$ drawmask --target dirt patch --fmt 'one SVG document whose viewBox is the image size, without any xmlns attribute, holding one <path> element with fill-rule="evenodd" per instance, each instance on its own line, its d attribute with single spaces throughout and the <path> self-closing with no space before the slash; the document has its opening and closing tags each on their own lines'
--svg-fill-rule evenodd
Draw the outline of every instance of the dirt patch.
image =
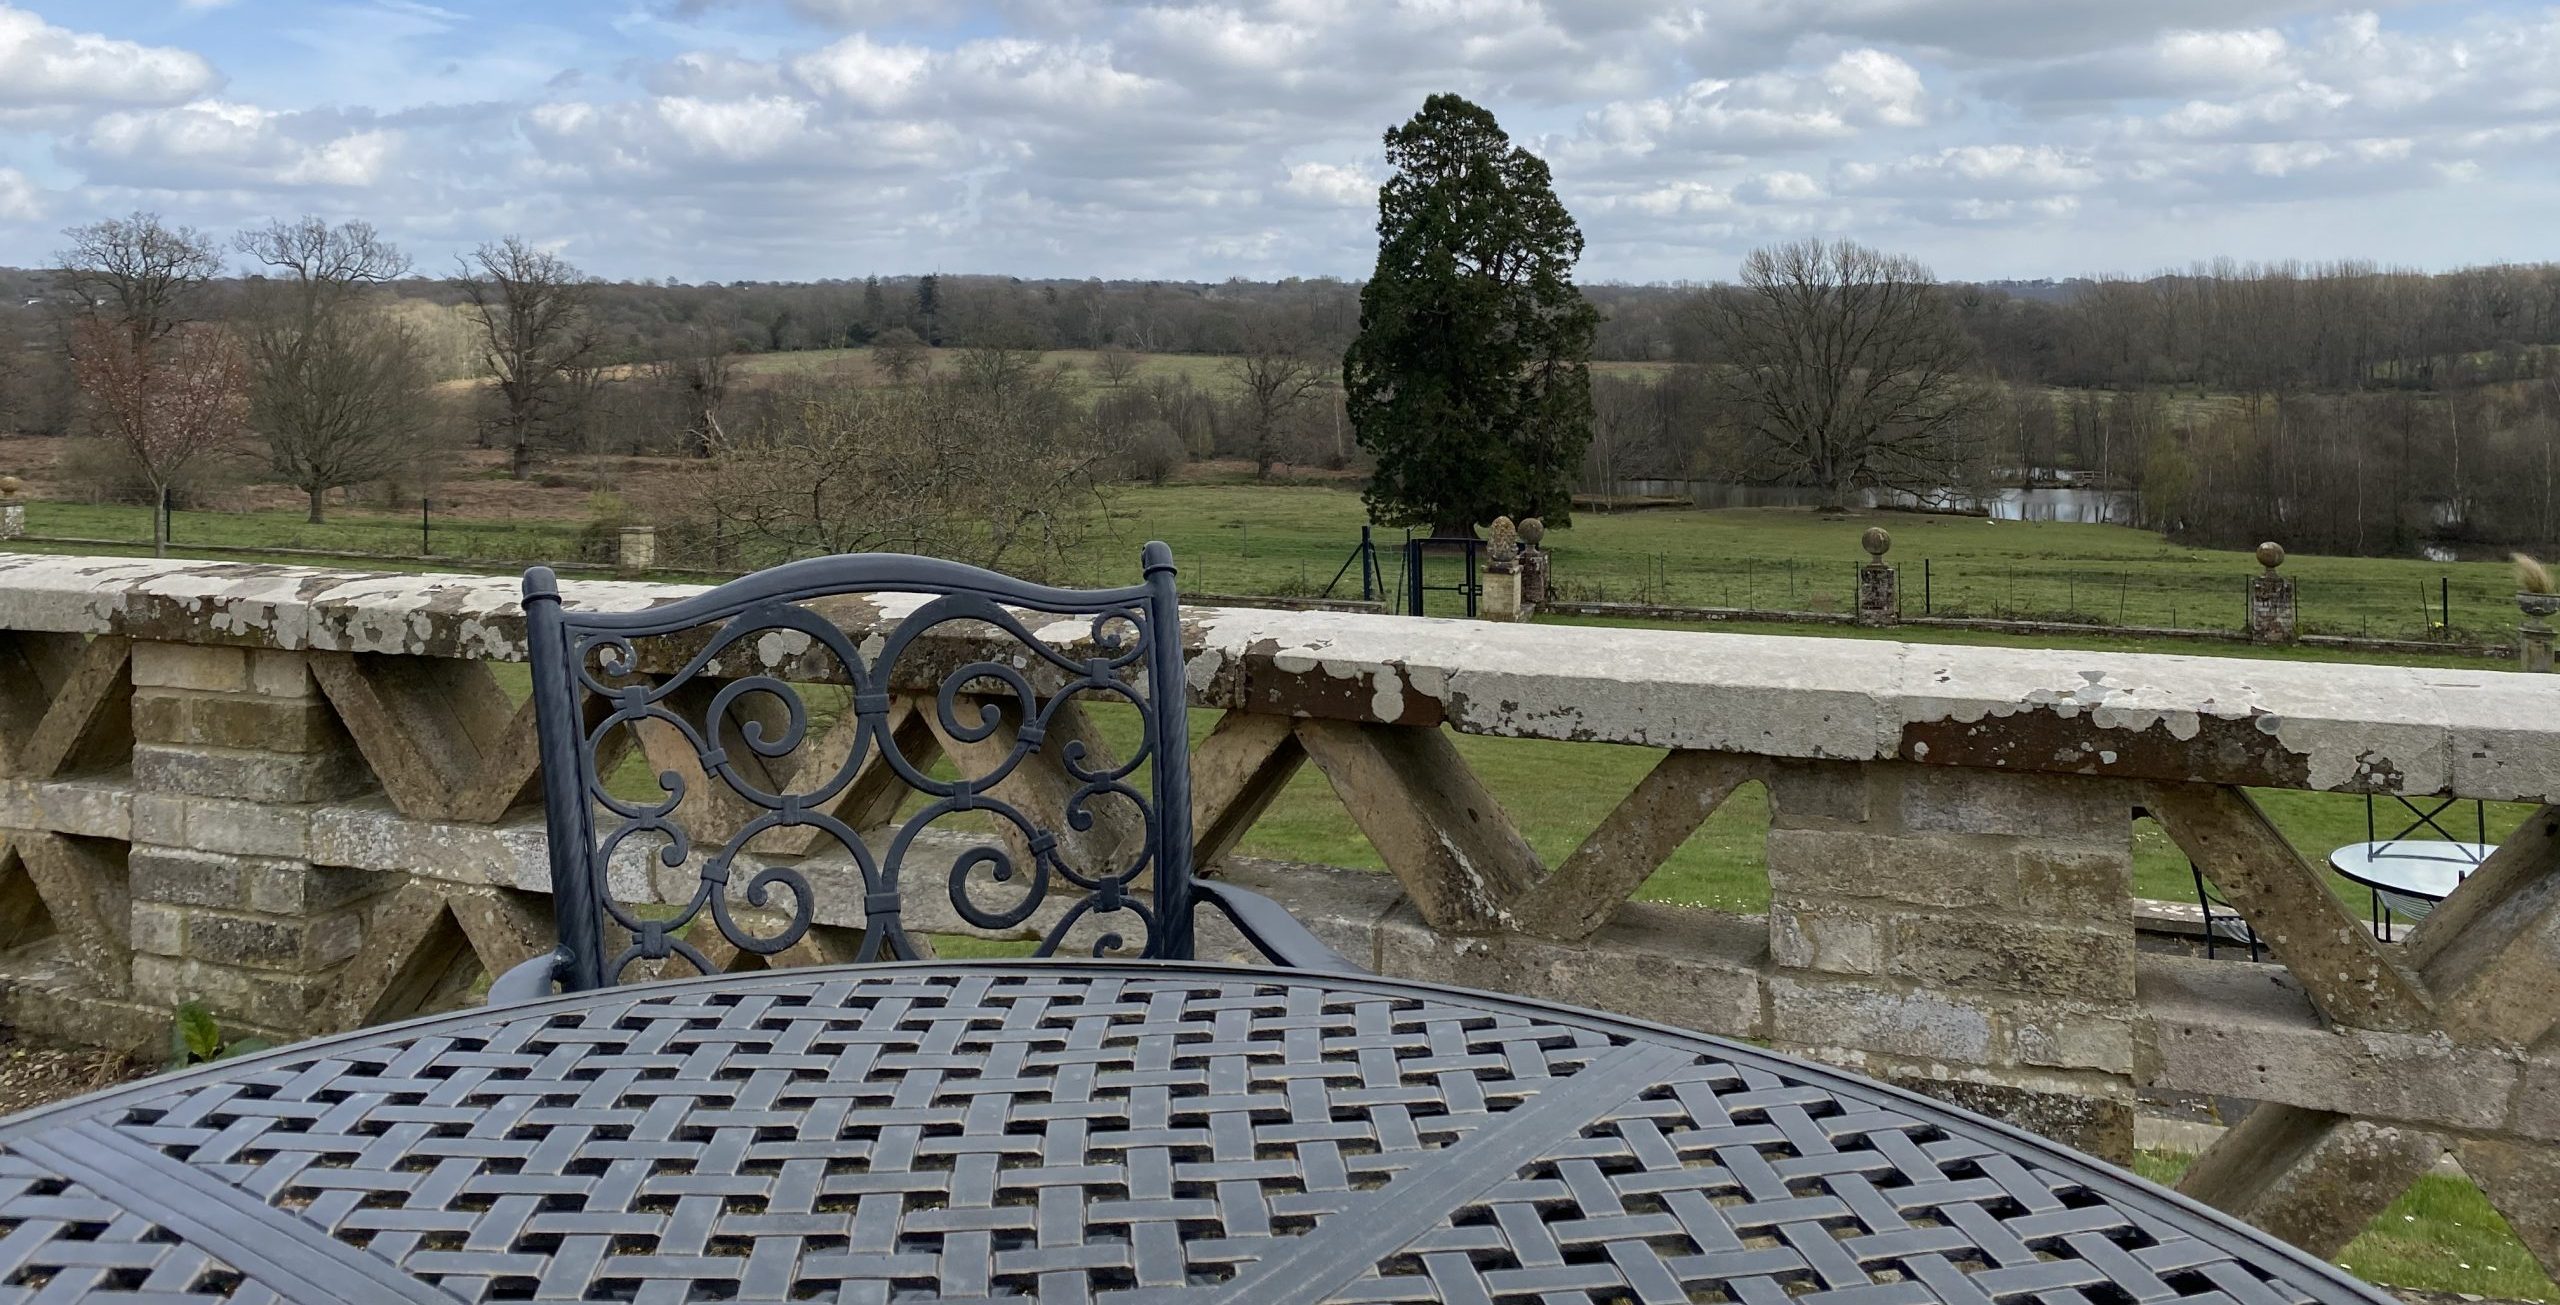
<svg viewBox="0 0 2560 1305">
<path fill-rule="evenodd" d="M 158 1066 L 135 1060 L 121 1053 L 86 1049 L 63 1049 L 32 1045 L 20 1040 L 14 1031 L 0 1025 L 0 1114 L 14 1114 L 67 1098 L 129 1082 L 155 1073 Z"/>
</svg>

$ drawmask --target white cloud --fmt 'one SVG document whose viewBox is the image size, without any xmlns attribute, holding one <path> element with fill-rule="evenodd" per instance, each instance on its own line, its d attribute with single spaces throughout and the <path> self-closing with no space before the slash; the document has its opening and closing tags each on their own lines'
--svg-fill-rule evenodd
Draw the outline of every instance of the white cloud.
<svg viewBox="0 0 2560 1305">
<path fill-rule="evenodd" d="M 1376 203 L 1380 181 L 1358 167 L 1314 162 L 1291 164 L 1279 189 L 1289 195 L 1327 205 L 1348 208 L 1364 208 Z"/>
<path fill-rule="evenodd" d="M 61 154 L 86 169 L 92 179 L 151 190 L 179 190 L 192 187 L 363 188 L 384 181 L 402 133 L 338 114 L 285 112 L 211 98 L 167 109 L 129 110 L 104 115 L 64 143 Z"/>
<path fill-rule="evenodd" d="M 792 62 L 792 70 L 802 83 L 826 94 L 849 100 L 874 110 L 889 109 L 912 98 L 921 86 L 933 55 L 923 47 L 904 45 L 881 45 L 858 33 Z"/>
<path fill-rule="evenodd" d="M 1657 166 L 1671 159 L 1750 154 L 1840 144 L 1871 128 L 1906 128 L 1921 125 L 1927 118 L 1926 92 L 1917 69 L 1892 54 L 1872 49 L 1845 51 L 1818 69 L 1770 71 L 1739 79 L 1710 79 L 1693 83 L 1672 96 L 1608 104 L 1586 117 L 1576 138 L 1557 147 L 1567 157 Z"/>
<path fill-rule="evenodd" d="M 0 167 L 0 221 L 38 221 L 44 216 L 44 207 L 37 188 L 24 174 L 14 169 Z"/>
<path fill-rule="evenodd" d="M 36 109 L 176 103 L 219 86 L 221 78 L 207 61 L 190 51 L 149 45 L 53 26 L 33 12 L 0 3 L 0 109 Z"/>
</svg>

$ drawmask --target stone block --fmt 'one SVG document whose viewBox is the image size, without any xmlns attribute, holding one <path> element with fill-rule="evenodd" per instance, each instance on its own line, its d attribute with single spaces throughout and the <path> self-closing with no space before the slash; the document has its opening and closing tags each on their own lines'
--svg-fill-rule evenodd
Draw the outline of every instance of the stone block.
<svg viewBox="0 0 2560 1305">
<path fill-rule="evenodd" d="M 1886 972 L 1934 988 L 1985 989 L 2097 1001 L 2130 1001 L 2134 995 L 2134 940 L 2129 924 L 2114 931 L 2035 925 L 2012 915 L 1961 916 L 1909 915 L 1890 920 L 1891 955 Z"/>
<path fill-rule="evenodd" d="M 351 794 L 367 782 L 369 775 L 354 757 L 342 753 L 296 754 L 137 743 L 131 764 L 134 782 L 143 789 L 257 801 L 295 803 L 325 801 Z"/>
<path fill-rule="evenodd" d="M 1975 1065 L 1989 1064 L 2002 1044 L 1990 1010 L 1942 995 L 1839 980 L 1815 980 L 1782 973 L 1769 978 L 1771 1038 L 1820 1051 L 1833 1049 L 1881 1053 L 1928 1062 Z"/>
<path fill-rule="evenodd" d="M 295 861 L 256 862 L 245 866 L 248 908 L 258 913 L 292 916 L 324 912 L 396 887 L 396 876 L 341 867 L 317 866 Z"/>
<path fill-rule="evenodd" d="M 127 862 L 131 894 L 136 903 L 154 902 L 183 906 L 235 908 L 244 903 L 245 868 L 238 858 L 186 850 L 138 845 L 132 848 Z"/>
<path fill-rule="evenodd" d="M 137 901 L 130 906 L 130 941 L 135 952 L 175 957 L 184 953 L 186 912 L 178 908 L 154 902 Z"/>
<path fill-rule="evenodd" d="M 199 912 L 187 921 L 185 955 L 218 965 L 302 972 L 321 970 L 353 956 L 361 940 L 362 915 L 349 911 L 321 917 L 286 918 Z"/>
<path fill-rule="evenodd" d="M 2130 846 L 2132 799 L 2122 785 L 2109 780 L 2069 776 L 2031 775 L 1978 769 L 1904 766 L 1899 816 L 1906 829 L 2039 838 L 2078 839 Z"/>
<path fill-rule="evenodd" d="M 2132 861 L 2130 845 L 2098 847 L 2081 844 L 2035 842 L 2022 844 L 2016 849 L 2019 890 L 2016 908 L 2031 918 L 2050 923 L 2076 923 L 2118 928 L 2127 917 L 2132 892 Z"/>
<path fill-rule="evenodd" d="M 1851 763 L 1772 759 L 1766 781 L 1774 827 L 1795 828 L 1816 826 L 1823 823 L 1862 824 L 1870 820 L 1872 810 L 1869 775 L 1873 767 Z"/>
<path fill-rule="evenodd" d="M 2018 867 L 2015 840 L 1954 834 L 1903 835 L 1835 830 L 1770 829 L 1765 852 L 1773 892 L 1781 897 L 1816 896 L 1847 899 L 1865 898 L 1904 906 L 1990 912 L 2005 908 L 2018 894 Z"/>
<path fill-rule="evenodd" d="M 308 654 L 298 651 L 259 649 L 252 652 L 250 675 L 252 691 L 264 696 L 289 698 L 318 696 L 319 688 L 310 670 Z"/>
<path fill-rule="evenodd" d="M 308 853 L 309 812 L 297 806 L 211 800 L 192 801 L 186 814 L 186 846 L 200 851 L 297 860 Z"/>
<path fill-rule="evenodd" d="M 135 996 L 168 1009 L 188 1001 L 202 1001 L 223 1025 L 226 1037 L 254 1031 L 292 1038 L 305 1033 L 312 1012 L 329 988 L 328 980 L 313 976 L 232 968 L 192 958 L 137 955 L 134 963 Z"/>
<path fill-rule="evenodd" d="M 0 779 L 0 828 L 44 829 L 68 835 L 124 841 L 132 839 L 133 791 L 120 780 L 83 779 L 32 781 Z"/>
<path fill-rule="evenodd" d="M 2541 1052 L 2527 1064 L 2511 1110 L 2511 1126 L 2515 1132 L 2526 1136 L 2560 1142 L 2560 1046 Z"/>
<path fill-rule="evenodd" d="M 2131 1077 L 2137 1070 L 2137 1025 L 2130 1013 L 2065 1003 L 2036 1003 L 2004 1010 L 2001 1017 L 2008 1030 L 2007 1059 L 2017 1064 L 2064 1070 L 2086 1070 Z"/>
<path fill-rule="evenodd" d="M 1588 940 L 1569 942 L 1518 934 L 1465 937 L 1432 930 L 1408 904 L 1399 907 L 1379 926 L 1377 952 L 1382 973 L 1596 1009 L 1730 1037 L 1761 1037 L 1761 993 L 1766 934 L 1758 920 L 1648 903 L 1633 903 Z"/>
<path fill-rule="evenodd" d="M 2071 1148 L 2120 1165 L 2131 1165 L 2133 1157 L 2134 1112 L 2128 1101 L 2075 1093 L 2045 1092 L 2007 1085 L 1894 1073 L 1885 1077 L 1891 1084 L 2019 1127 Z"/>
<path fill-rule="evenodd" d="M 302 959 L 309 927 L 282 920 L 205 912 L 195 915 L 190 922 L 187 953 L 201 960 L 229 966 L 292 967 Z"/>
<path fill-rule="evenodd" d="M 131 799 L 130 837 L 132 842 L 170 847 L 184 847 L 189 845 L 185 827 L 191 800 L 179 795 L 153 793 L 134 793 Z"/>
<path fill-rule="evenodd" d="M 250 650 L 238 647 L 139 641 L 132 645 L 131 677 L 136 689 L 158 687 L 215 692 L 246 692 L 252 688 Z"/>
<path fill-rule="evenodd" d="M 353 746 L 327 702 L 315 697 L 275 698 L 156 689 L 137 690 L 132 700 L 133 726 L 137 741 L 288 753 L 311 753 L 349 750 Z"/>
<path fill-rule="evenodd" d="M 1772 963 L 1782 968 L 1815 970 L 1829 973 L 1871 975 L 1884 972 L 1883 926 L 1873 913 L 1829 910 L 1817 903 L 1772 903 L 1768 916 Z"/>
</svg>

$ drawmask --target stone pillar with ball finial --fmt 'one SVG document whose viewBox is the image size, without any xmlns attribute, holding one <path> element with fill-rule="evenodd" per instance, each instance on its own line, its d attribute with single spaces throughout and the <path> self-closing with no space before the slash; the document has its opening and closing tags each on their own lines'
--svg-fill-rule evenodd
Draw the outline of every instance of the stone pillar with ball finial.
<svg viewBox="0 0 2560 1305">
<path fill-rule="evenodd" d="M 1484 566 L 1478 579 L 1481 589 L 1477 613 L 1483 620 L 1514 621 L 1525 619 L 1520 570 L 1520 548 L 1516 526 L 1508 515 L 1496 517 L 1489 530 L 1483 554 Z"/>
<path fill-rule="evenodd" d="M 1540 517 L 1531 516 L 1520 519 L 1516 529 L 1519 546 L 1519 572 L 1521 579 L 1521 603 L 1524 618 L 1548 601 L 1551 555 L 1543 547 L 1545 528 Z"/>
<path fill-rule="evenodd" d="M 2298 631 L 2298 611 L 2294 579 L 2278 572 L 2287 555 L 2277 542 L 2269 541 L 2257 546 L 2256 557 L 2264 571 L 2250 580 L 2246 610 L 2247 635 L 2252 642 L 2266 644 L 2288 644 L 2295 641 Z"/>
<path fill-rule="evenodd" d="M 1862 626 L 1880 627 L 1898 625 L 1900 613 L 1898 582 L 1898 567 L 1883 560 L 1891 545 L 1890 533 L 1882 527 L 1869 527 L 1862 536 L 1862 546 L 1871 559 L 1859 569 L 1855 622 Z"/>
<path fill-rule="evenodd" d="M 0 475 L 0 539 L 12 539 L 22 537 L 26 529 L 26 508 L 21 496 L 22 484 L 16 476 Z"/>
</svg>

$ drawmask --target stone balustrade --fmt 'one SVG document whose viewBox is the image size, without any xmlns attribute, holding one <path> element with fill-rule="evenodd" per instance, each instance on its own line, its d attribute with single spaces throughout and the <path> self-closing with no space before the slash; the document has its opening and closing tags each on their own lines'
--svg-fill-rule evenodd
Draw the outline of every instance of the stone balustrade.
<svg viewBox="0 0 2560 1305">
<path fill-rule="evenodd" d="M 2506 673 L 1458 622 L 1341 613 L 1196 609 L 1185 620 L 1194 706 L 1219 713 L 1194 753 L 1200 863 L 1272 893 L 1337 946 L 1383 971 L 1613 1009 L 1841 1063 L 2122 1157 L 2140 1094 L 2200 1094 L 2264 1102 L 2192 1167 L 2187 1190 L 2319 1251 L 2332 1251 L 2445 1152 L 2454 1152 L 2546 1264 L 2560 1270 L 2560 678 Z M 0 565 L 0 1015 L 20 1027 L 114 1046 L 160 1040 L 174 1003 L 202 998 L 231 1026 L 291 1038 L 467 1001 L 473 981 L 546 947 L 550 934 L 531 712 L 501 668 L 525 655 L 512 580 L 196 562 L 18 556 Z M 2542 805 L 2481 872 L 2401 944 L 2381 945 L 2257 809 L 2249 787 L 2470 796 Z M 1575 851 L 1546 865 L 1451 742 L 1453 733 L 1644 745 L 1661 758 Z M 2137 811 L 2154 815 L 2265 937 L 2281 965 L 2235 965 L 2135 947 L 2130 836 Z M 1630 900 L 1644 881 L 1742 784 L 1768 791 L 1770 911 L 1741 917 Z M 1283 787 L 1312 763 L 1391 873 L 1256 861 L 1232 854 Z M 571 606 L 629 609 L 672 600 L 690 587 L 595 580 L 564 585 Z M 835 894 L 801 960 L 838 954 L 850 894 Z M 858 635 L 898 609 L 856 602 L 829 613 Z M 928 900 L 910 906 L 910 928 L 968 932 Z M 642 895 L 685 886 L 634 864 L 622 887 Z"/>
</svg>

